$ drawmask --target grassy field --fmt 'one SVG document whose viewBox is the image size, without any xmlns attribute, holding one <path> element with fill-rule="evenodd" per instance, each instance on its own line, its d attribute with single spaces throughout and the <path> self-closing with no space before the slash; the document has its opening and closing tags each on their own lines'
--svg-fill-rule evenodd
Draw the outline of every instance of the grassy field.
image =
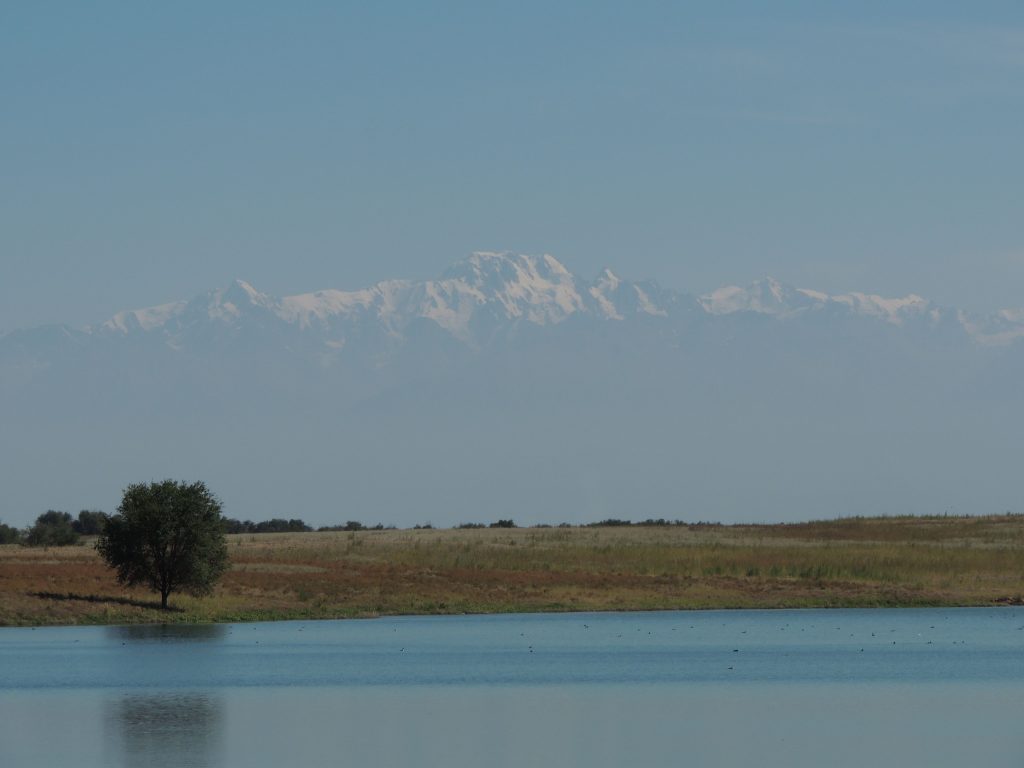
<svg viewBox="0 0 1024 768">
<path fill-rule="evenodd" d="M 985 605 L 1020 602 L 1024 591 L 1024 515 L 968 518 L 860 518 L 786 525 L 613 527 L 450 530 L 403 530 L 244 535 L 228 536 L 232 567 L 209 598 L 171 595 L 172 611 L 162 613 L 152 592 L 120 588 L 90 543 L 46 550 L 0 545 L 0 625 L 25 625 L 157 622 L 208 622 L 351 617 L 399 614 L 670 609 Z"/>
</svg>

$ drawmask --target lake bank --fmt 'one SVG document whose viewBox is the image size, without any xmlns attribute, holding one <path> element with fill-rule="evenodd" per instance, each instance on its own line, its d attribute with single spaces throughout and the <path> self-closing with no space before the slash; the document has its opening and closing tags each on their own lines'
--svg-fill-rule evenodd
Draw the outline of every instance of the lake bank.
<svg viewBox="0 0 1024 768">
<path fill-rule="evenodd" d="M 859 518 L 784 525 L 695 525 L 490 529 L 438 529 L 231 535 L 228 539 L 232 567 L 209 598 L 171 595 L 172 611 L 161 611 L 152 592 L 120 588 L 89 542 L 73 547 L 40 549 L 0 546 L 0 625 L 117 624 L 173 622 L 190 623 L 364 617 L 380 615 L 753 608 L 979 606 L 1018 602 L 1024 594 L 1024 515 L 967 518 Z"/>
</svg>

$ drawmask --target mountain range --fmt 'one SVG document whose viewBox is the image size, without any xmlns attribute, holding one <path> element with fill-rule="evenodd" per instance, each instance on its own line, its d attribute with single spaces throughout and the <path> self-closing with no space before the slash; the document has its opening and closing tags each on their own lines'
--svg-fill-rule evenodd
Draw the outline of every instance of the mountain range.
<svg viewBox="0 0 1024 768">
<path fill-rule="evenodd" d="M 362 290 L 346 291 L 332 289 L 279 298 L 261 292 L 243 280 L 186 301 L 120 312 L 97 326 L 74 330 L 63 326 L 57 332 L 77 341 L 153 334 L 172 348 L 183 348 L 192 340 L 202 341 L 241 329 L 244 325 L 287 327 L 317 338 L 327 349 L 339 354 L 350 339 L 375 330 L 396 341 L 413 325 L 428 320 L 457 340 L 477 349 L 521 324 L 554 325 L 576 316 L 617 322 L 636 317 L 661 317 L 668 323 L 692 319 L 694 314 L 717 316 L 748 312 L 787 320 L 803 315 L 847 315 L 878 320 L 896 326 L 910 325 L 963 333 L 982 346 L 1004 346 L 1024 337 L 1024 309 L 1004 310 L 985 316 L 936 305 L 915 294 L 896 299 L 860 293 L 833 295 L 783 284 L 769 276 L 744 287 L 728 285 L 704 296 L 693 296 L 666 289 L 650 281 L 627 281 L 606 268 L 593 282 L 575 276 L 554 257 L 478 252 L 451 267 L 439 279 L 422 281 L 388 280 Z M 19 337 L 36 334 L 38 330 L 8 332 L 6 345 L 16 344 Z"/>
<path fill-rule="evenodd" d="M 831 295 L 766 278 L 696 296 L 604 271 L 593 280 L 578 278 L 554 257 L 480 252 L 460 261 L 434 281 L 389 280 L 357 291 L 327 290 L 285 297 L 269 296 L 241 280 L 186 301 L 124 311 L 92 327 L 46 326 L 0 335 L 0 466 L 0 520 L 21 524 L 47 508 L 112 507 L 126 483 L 171 476 L 201 478 L 222 495 L 228 514 L 238 518 L 301 517 L 316 524 L 358 519 L 365 522 L 450 524 L 511 517 L 523 523 L 654 517 L 731 520 L 784 520 L 852 514 L 1024 511 L 1016 477 L 1024 415 L 1024 309 L 976 315 L 913 295 L 895 299 L 860 293 Z"/>
</svg>

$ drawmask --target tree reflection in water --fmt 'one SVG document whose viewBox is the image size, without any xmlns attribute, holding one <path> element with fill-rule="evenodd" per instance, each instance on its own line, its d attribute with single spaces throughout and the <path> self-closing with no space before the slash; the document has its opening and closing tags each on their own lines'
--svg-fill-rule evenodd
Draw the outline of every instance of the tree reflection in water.
<svg viewBox="0 0 1024 768">
<path fill-rule="evenodd" d="M 105 633 L 113 640 L 124 642 L 128 641 L 141 642 L 215 642 L 225 639 L 227 632 L 227 625 L 217 624 L 155 624 L 149 625 L 142 624 L 138 625 L 120 625 L 108 626 L 104 628 Z"/>
<path fill-rule="evenodd" d="M 126 766 L 145 766 L 155 768 L 166 766 L 202 768 L 221 764 L 223 744 L 223 703 L 219 696 L 190 692 L 168 693 L 158 694 L 130 693 L 113 700 L 108 720 L 111 726 L 119 732 L 119 738 L 110 738 L 109 744 L 120 744 L 122 748 L 121 763 Z"/>
</svg>

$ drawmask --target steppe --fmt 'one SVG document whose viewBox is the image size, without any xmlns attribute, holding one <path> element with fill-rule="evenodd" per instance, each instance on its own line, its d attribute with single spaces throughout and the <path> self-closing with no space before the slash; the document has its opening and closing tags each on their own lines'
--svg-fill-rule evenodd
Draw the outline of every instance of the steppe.
<svg viewBox="0 0 1024 768">
<path fill-rule="evenodd" d="M 231 568 L 209 597 L 171 594 L 171 611 L 161 611 L 151 592 L 119 586 L 88 539 L 75 546 L 47 548 L 0 546 L 0 625 L 113 624 L 156 622 L 212 622 L 369 617 L 378 615 L 740 608 L 968 606 L 1021 603 L 1024 592 L 1024 515 L 975 517 L 884 517 L 767 525 L 696 524 L 512 528 L 383 530 L 228 535 Z"/>
</svg>

